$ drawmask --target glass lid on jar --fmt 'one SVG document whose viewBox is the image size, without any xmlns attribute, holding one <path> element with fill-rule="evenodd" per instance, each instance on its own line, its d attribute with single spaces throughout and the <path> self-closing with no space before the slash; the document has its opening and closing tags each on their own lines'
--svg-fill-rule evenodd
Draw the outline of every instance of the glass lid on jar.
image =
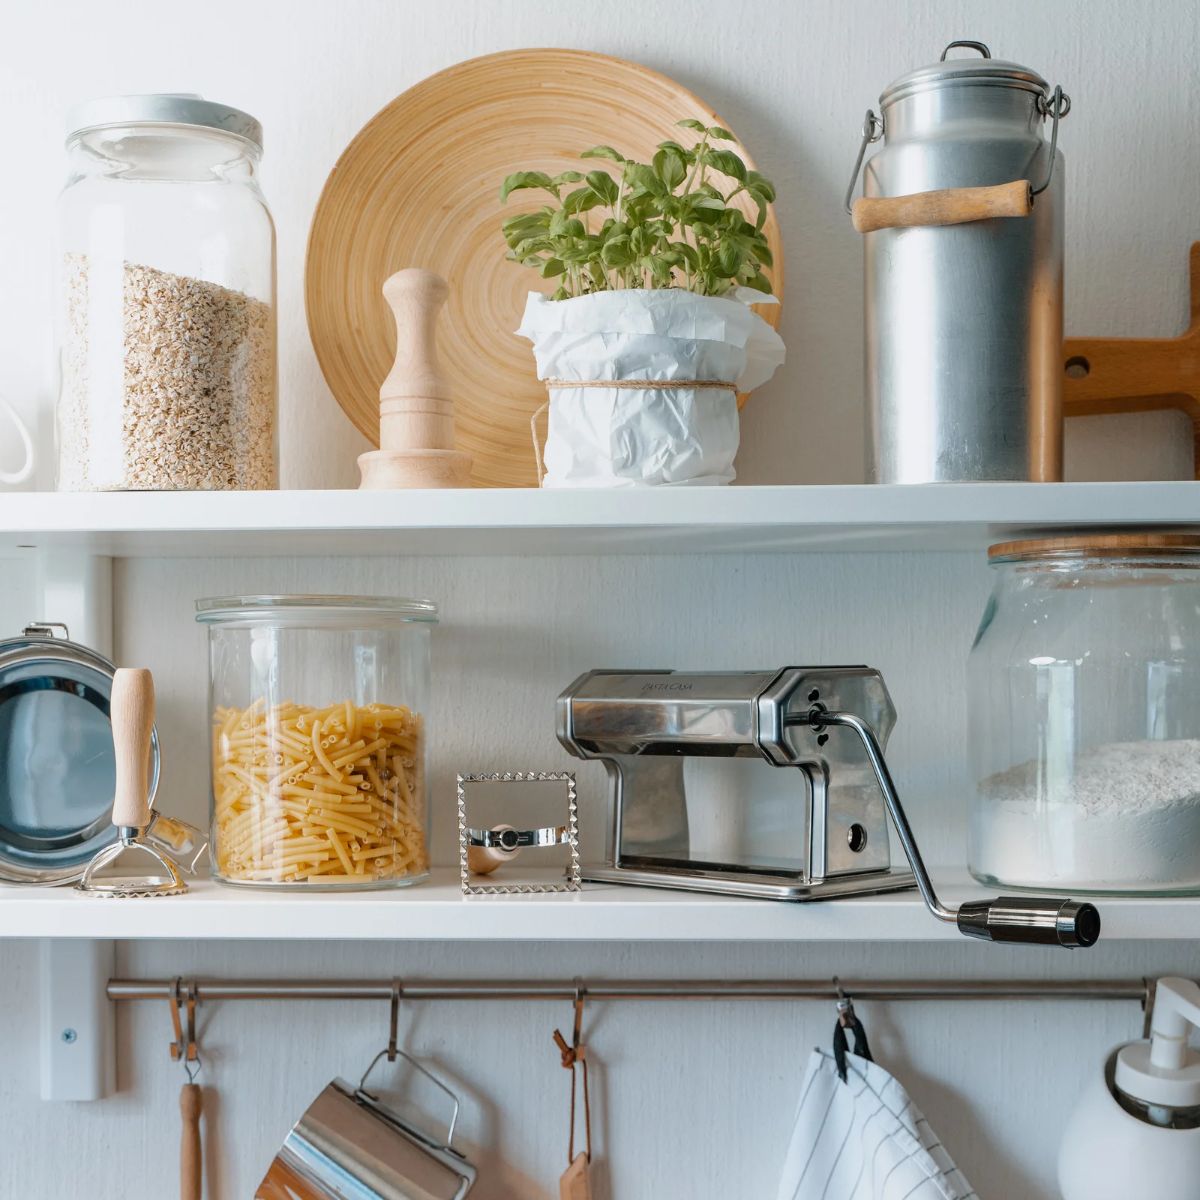
<svg viewBox="0 0 1200 1200">
<path fill-rule="evenodd" d="M 200 599 L 196 601 L 196 621 L 208 624 L 247 624 L 270 623 L 302 626 L 319 625 L 348 628 L 357 626 L 415 622 L 436 623 L 438 618 L 437 604 L 425 599 L 398 597 L 336 595 L 251 595 Z"/>
<path fill-rule="evenodd" d="M 86 648 L 55 637 L 30 635 L 0 642 L 0 881 L 39 884 L 63 883 L 78 879 L 94 854 L 117 838 L 111 819 L 115 782 L 115 761 L 109 711 L 113 666 L 108 660 Z M 152 803 L 160 769 L 157 733 L 152 734 L 150 799 Z"/>
</svg>

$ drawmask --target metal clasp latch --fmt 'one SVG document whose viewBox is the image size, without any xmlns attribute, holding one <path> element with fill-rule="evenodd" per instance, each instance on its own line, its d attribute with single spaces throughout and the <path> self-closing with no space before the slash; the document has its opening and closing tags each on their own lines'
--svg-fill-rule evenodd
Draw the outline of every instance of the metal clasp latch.
<svg viewBox="0 0 1200 1200">
<path fill-rule="evenodd" d="M 853 195 L 868 145 L 878 141 L 884 134 L 883 120 L 875 114 L 873 110 L 868 109 L 865 115 L 862 132 L 862 138 L 854 166 L 852 176 L 844 198 L 844 209 L 848 215 L 852 213 L 852 205 Z"/>
<path fill-rule="evenodd" d="M 70 641 L 69 629 L 65 623 L 44 620 L 32 622 L 23 629 L 23 636 L 30 637 L 38 637 L 55 638 L 59 636 L 53 631 L 61 629 L 61 638 Z"/>
<path fill-rule="evenodd" d="M 1032 195 L 1037 196 L 1048 188 L 1052 180 L 1055 160 L 1059 121 L 1069 114 L 1071 106 L 1070 97 L 1064 93 L 1061 85 L 1057 85 L 1049 98 L 1043 95 L 1037 96 L 1037 110 L 1043 118 L 1049 115 L 1053 118 L 1049 152 L 1049 161 L 1044 180 L 1040 186 L 1032 189 Z"/>
</svg>

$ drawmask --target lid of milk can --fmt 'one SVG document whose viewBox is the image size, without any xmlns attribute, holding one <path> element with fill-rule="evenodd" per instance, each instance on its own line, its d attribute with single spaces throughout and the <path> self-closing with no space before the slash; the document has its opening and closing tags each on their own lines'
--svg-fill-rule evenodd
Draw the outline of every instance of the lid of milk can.
<svg viewBox="0 0 1200 1200">
<path fill-rule="evenodd" d="M 907 73 L 896 80 L 881 94 L 880 103 L 884 107 L 906 96 L 936 88 L 979 85 L 1009 87 L 1046 95 L 1049 88 L 1047 81 L 1035 71 L 1016 63 L 992 58 L 989 48 L 980 41 L 957 40 L 947 46 L 938 62 Z M 955 47 L 977 51 L 981 57 L 946 58 Z"/>
</svg>

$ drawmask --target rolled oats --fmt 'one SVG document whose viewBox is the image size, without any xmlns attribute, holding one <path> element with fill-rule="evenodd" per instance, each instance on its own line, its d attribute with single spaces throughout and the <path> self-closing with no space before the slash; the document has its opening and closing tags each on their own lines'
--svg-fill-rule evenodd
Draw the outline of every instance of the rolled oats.
<svg viewBox="0 0 1200 1200">
<path fill-rule="evenodd" d="M 58 409 L 59 487 L 64 490 L 199 490 L 266 489 L 277 487 L 275 442 L 276 384 L 274 321 L 270 304 L 211 282 L 126 262 L 121 269 L 120 368 L 102 362 L 118 332 L 95 306 L 106 290 L 92 287 L 92 271 L 87 257 L 75 254 L 66 257 L 65 334 L 62 361 L 62 393 Z"/>
</svg>

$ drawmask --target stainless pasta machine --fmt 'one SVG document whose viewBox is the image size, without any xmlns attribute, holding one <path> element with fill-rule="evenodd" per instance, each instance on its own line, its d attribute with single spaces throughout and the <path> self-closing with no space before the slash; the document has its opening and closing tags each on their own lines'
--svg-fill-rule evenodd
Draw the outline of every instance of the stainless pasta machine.
<svg viewBox="0 0 1200 1200">
<path fill-rule="evenodd" d="M 802 902 L 917 887 L 930 913 L 970 936 L 990 941 L 1089 946 L 1099 938 L 1100 918 L 1094 905 L 1061 898 L 1022 896 L 970 901 L 953 910 L 937 898 L 883 756 L 896 713 L 880 672 L 865 666 L 812 666 L 760 671 L 690 673 L 660 670 L 595 670 L 578 677 L 557 699 L 557 731 L 560 742 L 576 757 L 603 761 L 609 774 L 611 823 L 606 864 L 585 869 L 583 879 Z M 780 773 L 785 787 L 771 795 L 747 791 L 729 766 L 747 758 L 796 771 Z M 892 867 L 887 817 L 891 817 L 911 870 Z M 710 802 L 701 820 L 688 806 L 706 788 Z"/>
</svg>

